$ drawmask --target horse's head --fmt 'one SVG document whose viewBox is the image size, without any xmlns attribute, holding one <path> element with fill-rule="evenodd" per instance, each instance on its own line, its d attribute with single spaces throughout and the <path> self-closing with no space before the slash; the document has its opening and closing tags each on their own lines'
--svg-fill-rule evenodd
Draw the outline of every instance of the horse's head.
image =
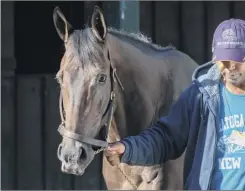
<svg viewBox="0 0 245 191">
<path fill-rule="evenodd" d="M 63 138 L 62 142 L 59 146 L 58 151 L 58 157 L 62 163 L 62 171 L 68 173 L 79 175 L 83 174 L 85 169 L 93 159 L 95 154 L 94 149 L 95 146 L 106 146 L 105 142 L 95 139 L 98 135 L 101 129 L 105 124 L 110 114 L 112 101 L 111 97 L 113 91 L 114 77 L 112 68 L 110 62 L 107 40 L 107 29 L 102 11 L 96 6 L 91 19 L 90 27 L 83 30 L 73 30 L 71 26 L 67 21 L 65 17 L 58 8 L 55 9 L 53 15 L 55 27 L 60 37 L 65 42 L 65 52 L 62 59 L 59 72 L 57 74 L 57 78 L 61 85 L 60 110 L 63 122 L 59 130 Z"/>
</svg>

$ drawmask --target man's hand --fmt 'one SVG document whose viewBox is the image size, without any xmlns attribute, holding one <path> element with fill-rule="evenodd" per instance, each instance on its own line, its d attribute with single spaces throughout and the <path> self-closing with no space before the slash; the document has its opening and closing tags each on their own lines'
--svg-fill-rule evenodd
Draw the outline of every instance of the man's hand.
<svg viewBox="0 0 245 191">
<path fill-rule="evenodd" d="M 114 154 L 120 155 L 124 153 L 125 151 L 125 145 L 122 143 L 120 142 L 117 142 L 109 144 L 109 146 L 107 150 L 109 153 Z"/>
<path fill-rule="evenodd" d="M 124 144 L 123 144 L 119 142 L 117 142 L 109 144 L 109 146 L 105 153 L 105 155 L 107 159 L 107 160 L 112 166 L 117 165 L 120 163 L 120 155 L 121 155 L 125 152 L 125 148 Z"/>
</svg>

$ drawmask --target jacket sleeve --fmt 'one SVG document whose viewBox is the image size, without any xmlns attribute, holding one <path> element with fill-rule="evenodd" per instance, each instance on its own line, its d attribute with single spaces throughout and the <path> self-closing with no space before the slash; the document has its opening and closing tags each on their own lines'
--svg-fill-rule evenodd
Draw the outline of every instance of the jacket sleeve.
<svg viewBox="0 0 245 191">
<path fill-rule="evenodd" d="M 153 127 L 143 131 L 142 133 L 136 136 L 131 136 L 127 137 L 121 141 L 125 146 L 125 151 L 121 158 L 121 162 L 133 165 L 145 165 L 143 166 L 161 164 L 166 162 L 177 158 L 181 156 L 184 151 L 187 144 L 188 139 L 192 108 L 197 92 L 195 87 L 192 85 L 184 91 L 177 100 L 172 106 L 169 113 L 167 117 L 161 117 Z"/>
</svg>

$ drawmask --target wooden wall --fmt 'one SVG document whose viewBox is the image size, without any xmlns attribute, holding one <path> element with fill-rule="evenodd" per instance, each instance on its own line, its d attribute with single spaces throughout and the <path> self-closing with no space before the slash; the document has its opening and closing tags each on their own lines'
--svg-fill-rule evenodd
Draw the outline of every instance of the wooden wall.
<svg viewBox="0 0 245 191">
<path fill-rule="evenodd" d="M 101 155 L 96 156 L 95 159 L 85 172 L 84 176 L 78 177 L 61 173 L 60 167 L 60 163 L 57 157 L 57 151 L 58 145 L 61 141 L 61 137 L 57 131 L 58 126 L 60 123 L 60 118 L 58 105 L 59 93 L 59 86 L 55 79 L 55 75 L 18 75 L 15 77 L 3 77 L 1 89 L 2 93 L 2 164 L 1 174 L 2 176 L 2 189 L 19 189 L 23 190 L 30 189 L 64 189 L 68 190 L 75 189 L 98 189 L 102 188 L 103 182 L 103 178 L 101 174 Z"/>
<path fill-rule="evenodd" d="M 175 46 L 180 50 L 188 54 L 200 65 L 211 59 L 211 46 L 213 33 L 218 24 L 222 21 L 233 17 L 245 19 L 245 13 L 244 9 L 245 5 L 244 1 L 175 1 L 140 1 L 138 10 L 139 20 L 136 28 L 132 27 L 151 38 L 153 42 L 163 46 L 171 44 Z M 61 57 L 64 51 L 63 43 L 59 37 L 54 27 L 52 16 L 54 7 L 59 6 L 67 19 L 75 29 L 83 28 L 90 20 L 94 5 L 100 6 L 104 11 L 105 17 L 109 26 L 117 28 L 124 26 L 120 17 L 120 12 L 121 6 L 119 1 L 96 1 L 54 2 L 50 1 L 36 2 L 32 1 L 20 2 L 15 2 L 15 41 L 16 59 L 18 60 L 17 69 L 17 73 L 54 73 L 58 70 Z M 132 26 L 136 22 L 129 22 Z M 128 21 L 123 21 L 125 23 Z"/>
<path fill-rule="evenodd" d="M 10 49 L 15 49 L 15 54 L 17 66 L 16 75 L 6 75 L 6 70 L 2 71 L 1 95 L 2 109 L 1 115 L 2 123 L 1 141 L 2 151 L 1 177 L 2 189 L 92 189 L 105 189 L 101 169 L 101 156 L 98 155 L 82 177 L 76 177 L 72 175 L 67 175 L 60 172 L 60 163 L 56 155 L 56 150 L 61 138 L 57 131 L 60 121 L 58 103 L 59 86 L 54 79 L 63 50 L 62 44 L 52 24 L 52 13 L 54 6 L 59 5 L 72 23 L 78 28 L 82 27 L 87 22 L 95 4 L 113 11 L 105 13 L 107 18 L 113 18 L 117 12 L 113 7 L 118 7 L 117 2 L 85 1 L 87 2 L 45 2 L 25 2 L 24 6 L 21 2 L 15 3 L 15 46 Z M 146 1 L 141 1 L 140 6 L 140 31 L 152 38 L 153 42 L 165 46 L 171 44 L 188 54 L 201 65 L 211 59 L 211 43 L 214 30 L 221 21 L 233 17 L 245 19 L 245 2 L 208 2 Z M 9 62 L 5 60 L 15 60 L 12 55 L 10 59 L 1 60 L 7 68 Z M 6 50 L 10 46 L 7 40 L 2 48 Z M 7 36 L 12 43 L 12 37 Z M 111 25 L 119 26 L 116 22 Z M 9 29 L 13 30 L 12 24 Z M 6 31 L 5 35 L 11 34 Z"/>
<path fill-rule="evenodd" d="M 221 21 L 234 17 L 235 18 L 245 19 L 245 1 L 187 1 L 142 1 L 140 4 L 140 12 L 141 16 L 140 25 L 140 31 L 141 31 L 151 37 L 155 43 L 165 46 L 171 43 L 172 44 L 192 57 L 200 65 L 210 60 L 211 58 L 211 51 L 212 37 L 215 29 Z"/>
</svg>

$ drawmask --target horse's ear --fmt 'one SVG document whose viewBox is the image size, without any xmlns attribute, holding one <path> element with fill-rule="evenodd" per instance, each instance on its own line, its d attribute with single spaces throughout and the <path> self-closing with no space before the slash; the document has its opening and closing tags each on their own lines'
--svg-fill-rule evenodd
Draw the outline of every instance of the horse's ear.
<svg viewBox="0 0 245 191">
<path fill-rule="evenodd" d="M 60 7 L 56 7 L 53 12 L 53 21 L 57 32 L 61 39 L 65 42 L 67 42 L 68 38 L 71 33 L 73 29 L 72 27 L 67 21 L 65 17 L 59 8 Z"/>
<path fill-rule="evenodd" d="M 91 24 L 92 30 L 94 34 L 97 38 L 99 41 L 104 42 L 104 41 L 106 37 L 107 32 L 107 28 L 103 13 L 101 9 L 97 6 L 95 6 L 94 9 L 93 16 L 92 14 Z"/>
</svg>

